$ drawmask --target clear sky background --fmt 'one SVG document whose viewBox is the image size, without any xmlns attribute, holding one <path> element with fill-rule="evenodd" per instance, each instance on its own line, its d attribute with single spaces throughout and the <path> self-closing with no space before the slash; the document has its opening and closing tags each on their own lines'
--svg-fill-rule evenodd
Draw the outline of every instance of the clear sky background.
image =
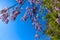
<svg viewBox="0 0 60 40">
<path fill-rule="evenodd" d="M 8 24 L 5 24 L 4 22 L 2 22 L 2 20 L 0 19 L 0 40 L 34 40 L 35 30 L 34 28 L 32 28 L 31 20 L 29 19 L 25 23 L 24 21 L 20 20 L 21 17 L 24 15 L 25 9 L 26 8 L 26 4 L 29 5 L 29 3 L 27 3 L 27 0 L 26 1 L 22 7 L 23 7 L 23 10 L 20 15 L 18 15 L 15 21 L 13 21 L 10 19 L 9 23 Z M 15 4 L 15 3 L 18 3 L 15 0 L 0 0 L 0 10 L 7 7 L 9 7 Z M 50 38 L 43 33 L 43 30 L 45 30 L 46 29 L 46 26 L 45 26 L 46 20 L 42 21 L 42 18 L 40 19 L 40 23 L 41 23 L 42 29 L 43 29 L 41 32 L 38 33 L 40 34 L 40 38 L 41 40 L 50 40 Z M 45 13 L 40 15 L 40 17 L 44 16 L 47 13 L 47 9 L 46 12 L 44 13 L 44 9 L 42 13 L 44 13 Z M 12 9 L 10 11 L 12 10 Z M 11 18 L 11 17 L 10 17 Z"/>
</svg>

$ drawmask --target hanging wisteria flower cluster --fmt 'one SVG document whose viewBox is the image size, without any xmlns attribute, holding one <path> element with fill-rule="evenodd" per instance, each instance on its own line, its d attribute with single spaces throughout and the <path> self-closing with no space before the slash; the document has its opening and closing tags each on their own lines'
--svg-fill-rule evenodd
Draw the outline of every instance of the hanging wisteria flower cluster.
<svg viewBox="0 0 60 40">
<path fill-rule="evenodd" d="M 9 16 L 8 8 L 6 8 L 2 10 L 1 9 L 0 14 L 2 14 L 0 18 L 3 20 L 1 21 L 5 21 L 3 22 L 7 23 L 9 22 L 8 16 Z"/>
<path fill-rule="evenodd" d="M 18 7 L 16 7 L 15 10 L 12 11 L 12 17 L 11 15 L 13 21 L 14 20 L 15 20 L 17 16 L 20 12 L 18 11 Z"/>
<path fill-rule="evenodd" d="M 22 19 L 23 21 L 27 21 L 27 20 L 29 17 L 32 22 L 32 25 L 36 30 L 37 31 L 35 35 L 35 40 L 36 40 L 37 37 L 38 39 L 39 40 L 40 38 L 38 32 L 39 30 L 40 32 L 42 28 L 41 27 L 39 20 L 38 20 L 40 17 L 39 13 L 36 12 L 39 11 L 38 8 L 39 10 L 38 6 L 33 5 L 35 4 L 40 5 L 40 0 L 36 1 L 37 0 L 28 0 L 33 8 L 28 7 L 27 6 L 26 11 Z"/>
</svg>

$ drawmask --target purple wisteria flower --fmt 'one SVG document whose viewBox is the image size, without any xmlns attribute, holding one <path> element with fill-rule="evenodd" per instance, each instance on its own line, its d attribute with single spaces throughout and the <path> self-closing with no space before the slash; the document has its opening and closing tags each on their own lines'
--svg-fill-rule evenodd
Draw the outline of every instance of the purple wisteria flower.
<svg viewBox="0 0 60 40">
<path fill-rule="evenodd" d="M 24 3 L 23 2 L 23 0 L 15 0 L 20 4 Z"/>
<path fill-rule="evenodd" d="M 57 18 L 56 21 L 59 25 L 60 23 L 60 18 Z"/>
</svg>

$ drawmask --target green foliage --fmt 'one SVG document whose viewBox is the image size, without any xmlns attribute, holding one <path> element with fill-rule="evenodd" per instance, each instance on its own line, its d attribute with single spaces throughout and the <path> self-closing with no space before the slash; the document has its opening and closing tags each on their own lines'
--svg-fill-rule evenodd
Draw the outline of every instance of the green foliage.
<svg viewBox="0 0 60 40">
<path fill-rule="evenodd" d="M 56 20 L 58 16 L 58 13 L 60 13 L 60 10 L 56 11 L 58 10 L 55 10 L 55 7 L 60 7 L 60 0 L 45 0 L 42 2 L 42 6 L 45 7 L 46 6 L 49 10 L 48 15 L 47 13 L 46 17 L 43 17 L 43 19 L 47 19 L 47 25 L 46 23 L 47 28 L 44 32 L 49 36 L 51 37 L 51 40 L 60 40 L 60 24 L 57 23 Z M 52 6 L 52 4 L 53 4 L 53 5 Z"/>
</svg>

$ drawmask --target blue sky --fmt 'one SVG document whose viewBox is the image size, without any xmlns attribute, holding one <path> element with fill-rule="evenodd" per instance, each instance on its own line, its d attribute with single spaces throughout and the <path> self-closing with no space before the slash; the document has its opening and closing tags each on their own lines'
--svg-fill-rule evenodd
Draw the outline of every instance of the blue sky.
<svg viewBox="0 0 60 40">
<path fill-rule="evenodd" d="M 29 5 L 27 2 L 27 0 L 22 7 L 23 7 L 23 10 L 20 15 L 18 15 L 15 21 L 12 21 L 11 18 L 8 24 L 6 24 L 3 22 L 2 21 L 0 18 L 0 40 L 34 40 L 35 30 L 36 29 L 32 28 L 31 21 L 29 18 L 26 22 L 24 22 L 21 20 L 19 19 L 24 15 L 26 4 Z M 15 4 L 17 2 L 14 0 L 0 0 L 0 10 L 4 8 L 9 7 Z M 40 37 L 40 39 L 43 40 L 50 40 L 50 38 L 43 33 L 43 31 L 41 31 L 40 33 L 39 31 Z M 47 20 L 42 21 L 42 17 L 40 20 L 42 28 L 43 28 L 43 30 L 47 27 L 45 25 L 46 21 Z M 43 14 L 40 15 L 41 17 L 44 16 L 44 14 L 42 15 Z M 47 13 L 47 9 L 46 11 L 45 15 Z M 12 10 L 11 8 L 10 12 Z M 18 6 L 19 6 L 19 5 L 18 4 Z M 42 13 L 43 13 L 43 12 L 42 11 Z"/>
</svg>

